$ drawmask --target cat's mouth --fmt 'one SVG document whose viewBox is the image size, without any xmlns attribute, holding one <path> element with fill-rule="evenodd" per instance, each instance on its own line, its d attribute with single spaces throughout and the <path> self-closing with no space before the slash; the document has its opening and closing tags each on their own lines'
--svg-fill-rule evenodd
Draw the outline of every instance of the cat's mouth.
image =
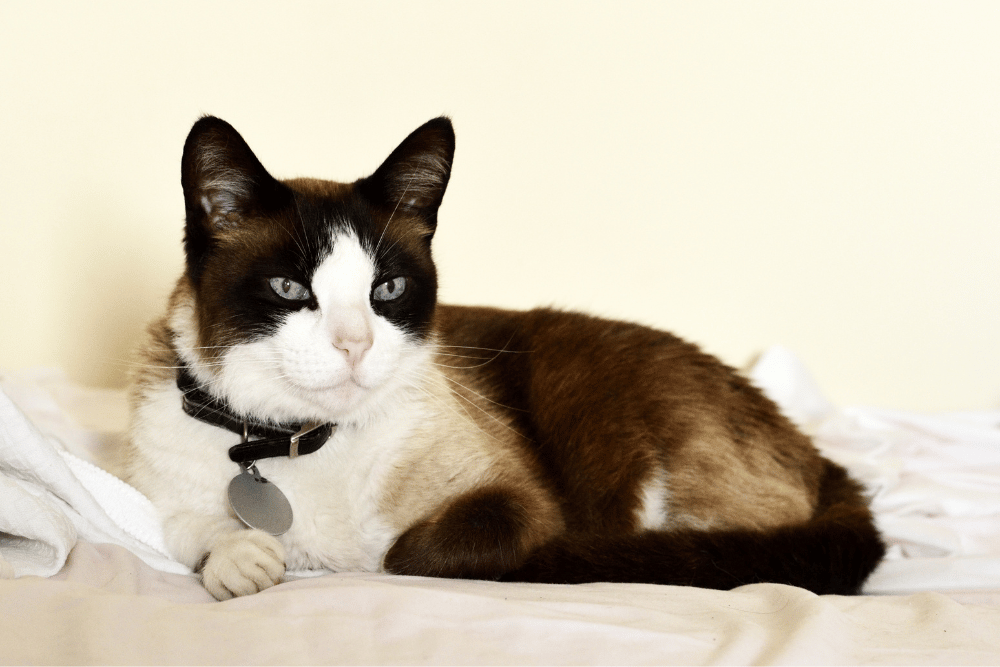
<svg viewBox="0 0 1000 667">
<path fill-rule="evenodd" d="M 358 368 L 335 364 L 308 354 L 295 354 L 282 360 L 280 376 L 288 383 L 301 392 L 319 392 L 324 393 L 335 392 L 366 391 L 372 389 L 374 385 Z"/>
<path fill-rule="evenodd" d="M 319 402 L 325 405 L 341 407 L 352 407 L 362 400 L 376 387 L 369 385 L 352 373 L 346 377 L 340 378 L 331 378 L 324 381 L 319 378 L 312 378 L 305 382 L 295 378 L 286 378 L 302 398 L 315 402 Z"/>
</svg>

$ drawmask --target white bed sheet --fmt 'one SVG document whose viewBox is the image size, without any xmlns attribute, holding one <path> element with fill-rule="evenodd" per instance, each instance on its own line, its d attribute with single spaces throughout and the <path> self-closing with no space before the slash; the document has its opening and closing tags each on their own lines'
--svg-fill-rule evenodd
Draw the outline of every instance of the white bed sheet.
<svg viewBox="0 0 1000 667">
<path fill-rule="evenodd" d="M 255 596 L 216 604 L 191 575 L 160 553 L 147 507 L 90 464 L 109 467 L 126 418 L 123 393 L 75 386 L 57 371 L 41 369 L 0 375 L 0 387 L 19 409 L 2 417 L 0 436 L 19 439 L 21 463 L 32 460 L 22 444 L 40 439 L 53 449 L 48 459 L 62 485 L 54 505 L 66 511 L 68 525 L 61 544 L 34 575 L 22 550 L 25 537 L 0 536 L 0 552 L 21 576 L 0 581 L 0 663 L 228 663 L 699 664 L 703 663 L 1000 664 L 1000 412 L 930 415 L 830 406 L 795 356 L 776 347 L 761 357 L 750 376 L 812 434 L 828 456 L 848 466 L 868 487 L 891 553 L 859 598 L 819 596 L 787 586 L 757 585 L 726 592 L 688 588 L 606 584 L 555 586 L 458 581 L 345 573 L 288 581 Z M 4 531 L 36 520 L 0 503 Z M 0 484 L 26 484 L 13 473 L 9 455 L 0 465 Z M 35 531 L 49 540 L 43 525 Z M 51 469 L 38 479 L 53 479 Z M 34 490 L 36 500 L 49 492 Z"/>
</svg>

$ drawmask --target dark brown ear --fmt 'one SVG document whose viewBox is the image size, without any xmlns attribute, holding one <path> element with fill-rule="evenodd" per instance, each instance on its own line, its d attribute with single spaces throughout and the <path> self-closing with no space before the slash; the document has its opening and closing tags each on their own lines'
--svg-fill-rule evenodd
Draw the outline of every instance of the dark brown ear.
<svg viewBox="0 0 1000 667">
<path fill-rule="evenodd" d="M 364 195 L 376 203 L 391 210 L 401 209 L 420 215 L 435 228 L 437 211 L 442 201 L 450 176 L 455 147 L 455 136 L 450 120 L 444 116 L 427 122 L 409 135 L 390 155 L 373 175 L 359 182 L 359 188 Z"/>
<path fill-rule="evenodd" d="M 192 128 L 185 143 L 182 161 L 182 181 L 186 210 L 185 250 L 191 275 L 196 281 L 204 258 L 219 237 L 243 224 L 248 220 L 279 208 L 289 202 L 290 192 L 267 172 L 238 132 L 225 121 L 207 115 L 197 121 Z"/>
</svg>

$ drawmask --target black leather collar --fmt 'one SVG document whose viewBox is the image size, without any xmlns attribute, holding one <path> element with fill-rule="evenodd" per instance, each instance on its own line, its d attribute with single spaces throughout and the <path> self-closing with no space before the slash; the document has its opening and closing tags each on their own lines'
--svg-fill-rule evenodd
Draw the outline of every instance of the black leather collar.
<svg viewBox="0 0 1000 667">
<path fill-rule="evenodd" d="M 177 385 L 182 393 L 182 408 L 186 414 L 203 422 L 224 428 L 242 437 L 243 442 L 230 448 L 228 457 L 236 463 L 247 463 L 266 458 L 279 457 L 295 457 L 315 452 L 323 446 L 336 429 L 336 424 L 306 423 L 278 424 L 250 422 L 239 416 L 222 400 L 215 398 L 202 389 L 183 363 L 177 372 Z"/>
</svg>

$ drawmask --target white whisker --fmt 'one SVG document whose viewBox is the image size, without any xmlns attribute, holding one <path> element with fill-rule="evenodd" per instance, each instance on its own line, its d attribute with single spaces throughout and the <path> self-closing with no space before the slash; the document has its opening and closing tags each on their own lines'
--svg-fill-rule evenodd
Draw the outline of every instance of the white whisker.
<svg viewBox="0 0 1000 667">
<path fill-rule="evenodd" d="M 416 175 L 413 174 L 397 201 L 395 206 L 387 221 L 377 242 L 375 247 L 372 252 L 372 257 L 377 261 L 379 257 L 379 251 L 383 238 L 397 211 L 412 183 Z M 388 248 L 391 249 L 392 245 Z"/>
</svg>

